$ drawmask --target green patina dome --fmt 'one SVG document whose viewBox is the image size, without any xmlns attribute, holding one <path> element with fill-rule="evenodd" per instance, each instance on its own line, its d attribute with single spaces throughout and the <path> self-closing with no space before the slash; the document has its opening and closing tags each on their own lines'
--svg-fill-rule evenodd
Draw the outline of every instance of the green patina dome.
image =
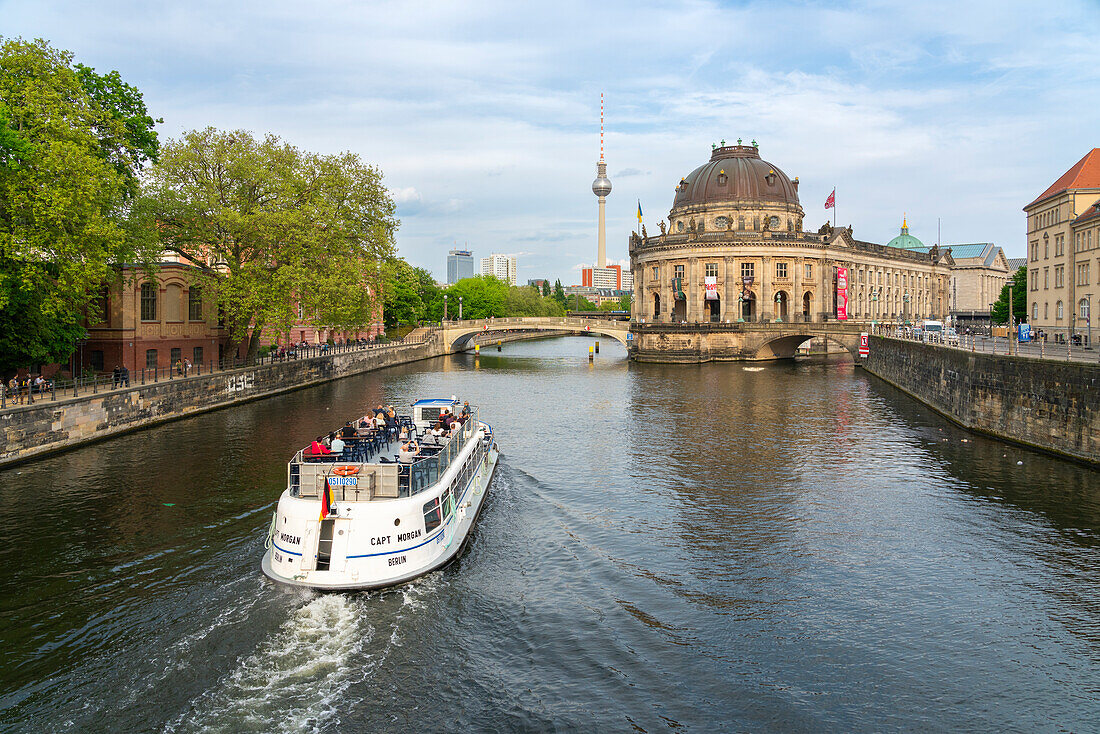
<svg viewBox="0 0 1100 734">
<path fill-rule="evenodd" d="M 909 229 L 907 225 L 907 220 L 903 217 L 903 223 L 900 234 L 891 240 L 888 244 L 889 247 L 911 250 L 914 249 L 925 249 L 925 247 L 919 239 L 909 234 Z"/>
</svg>

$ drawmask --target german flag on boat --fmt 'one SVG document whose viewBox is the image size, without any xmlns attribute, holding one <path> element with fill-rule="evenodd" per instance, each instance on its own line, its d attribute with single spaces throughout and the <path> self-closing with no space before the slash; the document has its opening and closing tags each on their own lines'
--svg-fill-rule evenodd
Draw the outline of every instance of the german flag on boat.
<svg viewBox="0 0 1100 734">
<path fill-rule="evenodd" d="M 324 479 L 324 487 L 322 493 L 321 501 L 320 520 L 326 519 L 329 515 L 331 511 L 333 499 L 332 492 L 327 474 Z"/>
</svg>

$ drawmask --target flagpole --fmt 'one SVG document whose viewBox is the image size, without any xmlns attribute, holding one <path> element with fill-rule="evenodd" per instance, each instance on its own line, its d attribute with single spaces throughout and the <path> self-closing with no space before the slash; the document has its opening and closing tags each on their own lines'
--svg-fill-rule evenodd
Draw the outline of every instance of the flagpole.
<svg viewBox="0 0 1100 734">
<path fill-rule="evenodd" d="M 835 193 L 835 187 L 834 185 L 833 196 L 833 209 L 834 213 L 833 220 L 833 228 L 835 231 L 836 225 L 836 216 Z"/>
</svg>

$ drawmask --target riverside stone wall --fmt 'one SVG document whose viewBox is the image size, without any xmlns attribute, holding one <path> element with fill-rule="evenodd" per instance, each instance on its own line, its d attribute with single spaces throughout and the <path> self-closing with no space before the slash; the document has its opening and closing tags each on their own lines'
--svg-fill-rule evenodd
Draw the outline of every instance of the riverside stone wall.
<svg viewBox="0 0 1100 734">
<path fill-rule="evenodd" d="M 48 397 L 32 405 L 14 407 L 0 415 L 0 466 L 155 424 L 372 370 L 443 355 L 445 351 L 437 337 L 422 344 L 388 346 L 170 380 L 53 402 Z"/>
<path fill-rule="evenodd" d="M 882 337 L 871 337 L 869 357 L 859 361 L 867 371 L 897 387 L 964 427 L 1022 444 L 1065 455 L 1100 467 L 1100 365 L 985 354 Z"/>
</svg>

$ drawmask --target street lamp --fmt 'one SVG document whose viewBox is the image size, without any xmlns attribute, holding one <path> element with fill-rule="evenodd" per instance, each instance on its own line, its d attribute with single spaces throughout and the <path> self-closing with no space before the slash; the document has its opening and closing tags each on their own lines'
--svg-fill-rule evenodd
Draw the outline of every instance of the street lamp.
<svg viewBox="0 0 1100 734">
<path fill-rule="evenodd" d="M 781 312 L 780 308 L 782 300 L 782 292 L 777 292 L 775 296 L 776 308 L 776 316 L 775 323 L 782 323 Z"/>
<path fill-rule="evenodd" d="M 458 301 L 459 299 L 459 321 L 463 320 L 463 296 L 460 295 Z"/>
<path fill-rule="evenodd" d="M 872 303 L 871 309 L 873 326 L 877 325 L 878 307 L 878 302 L 879 298 L 877 289 L 871 288 L 870 299 Z"/>
<path fill-rule="evenodd" d="M 448 318 L 448 294 L 443 294 L 444 306 L 444 310 L 443 319 L 445 322 Z"/>
<path fill-rule="evenodd" d="M 744 304 L 745 300 L 744 293 L 743 289 L 741 294 L 738 298 L 739 304 L 739 311 L 740 317 L 736 320 L 739 322 L 744 322 Z"/>
<path fill-rule="evenodd" d="M 907 292 L 903 294 L 904 314 L 904 319 L 907 326 L 910 324 L 909 315 L 908 317 L 909 309 L 910 296 Z"/>
</svg>

